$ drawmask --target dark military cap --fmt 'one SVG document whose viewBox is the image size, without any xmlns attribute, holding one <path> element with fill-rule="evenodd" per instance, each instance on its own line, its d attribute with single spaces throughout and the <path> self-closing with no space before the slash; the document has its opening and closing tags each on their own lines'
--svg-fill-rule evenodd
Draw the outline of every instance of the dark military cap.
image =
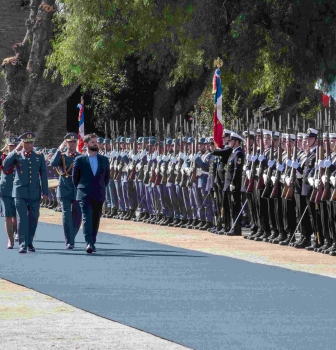
<svg viewBox="0 0 336 350">
<path fill-rule="evenodd" d="M 206 138 L 203 137 L 199 138 L 199 139 L 198 143 L 201 144 L 206 144 Z"/>
<path fill-rule="evenodd" d="M 18 138 L 24 142 L 34 142 L 35 140 L 35 134 L 32 132 L 27 132 L 23 134 Z"/>
<path fill-rule="evenodd" d="M 107 138 L 103 140 L 105 141 L 102 143 L 106 144 L 109 144 L 110 146 L 111 142 L 111 139 Z"/>
<path fill-rule="evenodd" d="M 69 133 L 64 137 L 65 142 L 66 141 L 77 141 L 78 139 L 78 134 L 73 132 Z"/>
<path fill-rule="evenodd" d="M 173 144 L 173 140 L 168 138 L 166 140 L 166 145 L 172 145 Z"/>
<path fill-rule="evenodd" d="M 104 142 L 104 138 L 100 137 L 98 137 L 97 142 L 99 143 L 103 143 Z"/>
<path fill-rule="evenodd" d="M 10 137 L 6 139 L 7 146 L 8 145 L 17 145 L 20 141 L 20 139 L 16 137 Z"/>
</svg>

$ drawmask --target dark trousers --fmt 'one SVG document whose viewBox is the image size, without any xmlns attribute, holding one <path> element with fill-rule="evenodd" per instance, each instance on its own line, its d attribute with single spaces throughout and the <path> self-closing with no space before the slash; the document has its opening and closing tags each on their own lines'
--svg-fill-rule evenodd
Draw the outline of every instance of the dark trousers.
<svg viewBox="0 0 336 350">
<path fill-rule="evenodd" d="M 83 232 L 86 243 L 92 245 L 96 243 L 96 239 L 99 228 L 99 225 L 102 212 L 102 207 L 103 203 L 91 198 L 80 201 L 80 205 L 82 213 L 83 221 Z"/>
<path fill-rule="evenodd" d="M 264 188 L 260 190 L 256 189 L 256 195 L 258 206 L 257 211 L 258 209 L 258 220 L 259 218 L 258 227 L 258 232 L 265 232 L 270 233 L 271 229 L 269 223 L 269 208 L 268 201 L 266 198 L 262 198 L 261 196 L 263 192 Z"/>
<path fill-rule="evenodd" d="M 336 224 L 335 226 L 336 220 L 336 202 L 327 201 L 327 205 L 329 220 L 329 226 L 330 238 L 333 239 L 334 242 L 336 242 Z"/>
<path fill-rule="evenodd" d="M 298 213 L 297 217 L 299 222 L 301 219 L 300 228 L 301 235 L 305 236 L 309 241 L 311 234 L 313 230 L 310 218 L 309 212 L 311 209 L 307 208 L 307 204 L 309 203 L 309 198 L 305 197 L 307 196 L 302 196 L 301 194 L 295 193 L 295 200 L 297 207 Z M 310 203 L 309 206 L 310 208 Z"/>
<path fill-rule="evenodd" d="M 232 228 L 232 226 L 236 220 L 242 208 L 241 197 L 241 192 L 239 191 L 235 191 L 231 192 L 228 193 L 231 193 L 230 200 L 230 209 L 232 221 L 231 226 Z M 235 227 L 234 228 L 234 232 L 237 236 L 242 234 L 241 225 L 241 218 L 239 218 L 236 223 Z"/>
<path fill-rule="evenodd" d="M 284 231 L 288 234 L 292 234 L 295 232 L 296 226 L 296 197 L 291 200 L 287 200 L 284 198 L 282 198 L 282 205 L 283 217 Z M 300 217 L 297 219 L 300 220 Z"/>
<path fill-rule="evenodd" d="M 246 198 L 248 202 L 247 203 L 250 215 L 251 221 L 250 219 L 251 225 L 251 232 L 252 230 L 255 234 L 256 233 L 258 229 L 258 220 L 257 209 L 254 193 L 247 193 L 246 191 Z"/>
</svg>

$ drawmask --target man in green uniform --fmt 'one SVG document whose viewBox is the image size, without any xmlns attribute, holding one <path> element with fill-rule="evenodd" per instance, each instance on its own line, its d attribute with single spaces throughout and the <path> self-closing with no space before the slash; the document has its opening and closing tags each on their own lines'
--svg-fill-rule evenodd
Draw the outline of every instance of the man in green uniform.
<svg viewBox="0 0 336 350">
<path fill-rule="evenodd" d="M 79 203 L 76 199 L 76 190 L 72 180 L 73 165 L 76 157 L 77 157 L 81 154 L 76 151 L 78 136 L 76 133 L 69 133 L 64 138 L 64 142 L 59 147 L 50 162 L 50 165 L 56 168 L 59 175 L 59 184 L 57 188 L 57 196 L 60 200 L 62 208 L 62 216 L 64 233 L 65 239 L 66 249 L 73 249 L 75 244 L 75 238 L 80 228 L 82 218 Z M 67 147 L 67 151 L 63 153 L 64 147 Z"/>
<path fill-rule="evenodd" d="M 37 226 L 38 221 L 41 195 L 46 202 L 48 195 L 48 185 L 46 165 L 45 160 L 43 155 L 34 151 L 34 146 L 35 134 L 31 132 L 27 132 L 20 136 L 21 141 L 17 147 L 11 152 L 8 155 L 4 161 L 4 171 L 8 171 L 14 166 L 16 171 L 14 181 L 12 197 L 14 197 L 18 220 L 19 242 L 19 253 L 27 253 L 27 248 L 29 252 L 36 252 L 33 244 L 33 240 Z"/>
</svg>

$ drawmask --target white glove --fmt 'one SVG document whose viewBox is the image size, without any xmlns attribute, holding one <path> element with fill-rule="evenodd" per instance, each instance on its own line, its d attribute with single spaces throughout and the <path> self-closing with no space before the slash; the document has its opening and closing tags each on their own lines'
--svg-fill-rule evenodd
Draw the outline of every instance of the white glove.
<svg viewBox="0 0 336 350">
<path fill-rule="evenodd" d="M 325 168 L 329 168 L 331 164 L 331 162 L 328 158 L 328 160 L 325 160 L 324 163 Z"/>
<path fill-rule="evenodd" d="M 251 160 L 253 161 L 251 162 L 255 162 L 258 158 L 257 155 L 253 156 L 252 156 Z"/>
<path fill-rule="evenodd" d="M 269 160 L 268 163 L 268 167 L 270 168 L 274 166 L 275 162 L 274 160 Z"/>
<path fill-rule="evenodd" d="M 284 165 L 280 163 L 277 165 L 277 169 L 279 172 L 283 172 L 284 168 Z"/>
<path fill-rule="evenodd" d="M 177 157 L 172 157 L 171 162 L 174 164 L 176 164 L 178 160 Z"/>
<path fill-rule="evenodd" d="M 321 179 L 323 184 L 325 184 L 326 180 L 326 176 L 324 174 Z"/>
<path fill-rule="evenodd" d="M 260 163 L 261 162 L 265 159 L 265 156 L 264 155 L 260 155 L 258 159 L 259 159 Z"/>
<path fill-rule="evenodd" d="M 267 181 L 267 175 L 265 174 L 263 174 L 263 179 L 265 184 Z"/>
<path fill-rule="evenodd" d="M 233 191 L 235 188 L 235 186 L 230 184 L 230 191 Z"/>
<path fill-rule="evenodd" d="M 147 151 L 146 150 L 142 150 L 140 156 L 140 158 L 143 158 L 147 153 Z"/>
<path fill-rule="evenodd" d="M 290 177 L 286 177 L 285 180 L 287 186 L 290 186 L 291 181 Z"/>
<path fill-rule="evenodd" d="M 158 152 L 156 149 L 153 153 L 153 155 L 152 159 L 154 159 L 158 156 Z"/>
<path fill-rule="evenodd" d="M 296 174 L 296 178 L 300 179 L 303 178 L 303 175 L 299 172 L 297 170 Z"/>
<path fill-rule="evenodd" d="M 157 161 L 158 163 L 161 162 L 162 158 L 162 156 L 160 155 L 157 157 Z"/>
<path fill-rule="evenodd" d="M 163 158 L 163 162 L 164 160 L 166 162 L 170 160 L 170 159 L 166 154 Z"/>
<path fill-rule="evenodd" d="M 320 180 L 319 179 L 315 179 L 314 184 L 316 189 L 317 188 L 318 188 Z"/>
<path fill-rule="evenodd" d="M 292 160 L 291 159 L 287 159 L 286 164 L 289 168 L 290 167 L 292 166 Z"/>
<path fill-rule="evenodd" d="M 192 159 L 194 161 L 201 156 L 199 154 L 195 154 Z"/>
<path fill-rule="evenodd" d="M 292 167 L 296 169 L 299 169 L 297 168 L 301 165 L 297 162 L 296 161 L 292 162 Z"/>
<path fill-rule="evenodd" d="M 308 178 L 308 183 L 311 185 L 309 186 L 314 186 L 314 178 Z"/>
<path fill-rule="evenodd" d="M 165 169 L 165 165 L 163 163 L 160 168 L 160 171 L 163 173 Z"/>
<path fill-rule="evenodd" d="M 271 180 L 274 186 L 275 183 L 275 179 L 276 181 L 275 176 L 271 176 Z"/>
<path fill-rule="evenodd" d="M 285 174 L 281 175 L 280 180 L 282 183 L 285 183 L 285 175 L 283 175 Z"/>
<path fill-rule="evenodd" d="M 325 167 L 324 162 L 324 160 L 320 160 L 318 161 L 318 165 L 320 168 L 324 168 Z"/>
<path fill-rule="evenodd" d="M 180 152 L 178 156 L 180 160 L 181 159 L 184 159 L 185 155 L 183 152 Z"/>
<path fill-rule="evenodd" d="M 243 171 L 246 171 L 246 165 L 243 166 Z"/>
<path fill-rule="evenodd" d="M 132 160 L 137 161 L 139 159 L 139 155 L 137 154 L 132 156 Z"/>
<path fill-rule="evenodd" d="M 249 180 L 251 176 L 251 171 L 250 170 L 246 170 L 246 175 Z"/>
<path fill-rule="evenodd" d="M 115 151 L 115 156 L 116 158 L 119 157 L 120 153 L 119 155 L 119 152 Z"/>
<path fill-rule="evenodd" d="M 333 176 L 331 176 L 330 179 L 331 184 L 335 187 L 336 187 L 336 178 Z"/>
<path fill-rule="evenodd" d="M 251 154 L 248 154 L 247 156 L 247 160 L 250 161 L 252 161 L 252 157 L 253 158 Z"/>
</svg>

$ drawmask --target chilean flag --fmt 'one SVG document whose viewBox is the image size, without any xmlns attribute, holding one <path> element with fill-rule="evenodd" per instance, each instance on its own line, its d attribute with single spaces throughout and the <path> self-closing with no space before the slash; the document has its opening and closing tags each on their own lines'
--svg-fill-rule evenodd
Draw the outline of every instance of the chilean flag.
<svg viewBox="0 0 336 350">
<path fill-rule="evenodd" d="M 78 118 L 79 124 L 78 136 L 78 140 L 77 151 L 81 153 L 84 146 L 84 101 L 81 101 L 83 102 L 79 104 L 78 103 L 77 108 L 79 108 L 79 114 Z"/>
<path fill-rule="evenodd" d="M 213 83 L 214 103 L 214 141 L 217 146 L 218 147 L 222 147 L 223 120 L 222 115 L 222 89 L 220 79 L 220 69 L 216 69 L 213 79 Z"/>
</svg>

